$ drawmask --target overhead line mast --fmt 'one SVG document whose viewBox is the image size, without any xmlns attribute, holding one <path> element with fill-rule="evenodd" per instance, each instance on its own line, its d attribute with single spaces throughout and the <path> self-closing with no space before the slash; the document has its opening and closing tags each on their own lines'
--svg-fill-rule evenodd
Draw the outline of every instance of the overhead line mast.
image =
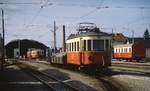
<svg viewBox="0 0 150 91">
<path fill-rule="evenodd" d="M 54 53 L 56 53 L 56 22 L 54 20 Z"/>
<path fill-rule="evenodd" d="M 4 29 L 5 31 L 4 26 L 4 13 L 3 9 L 1 9 L 2 15 L 2 38 L 3 36 L 2 43 L 2 54 L 1 67 L 2 72 L 4 68 L 5 55 L 5 33 Z"/>
</svg>

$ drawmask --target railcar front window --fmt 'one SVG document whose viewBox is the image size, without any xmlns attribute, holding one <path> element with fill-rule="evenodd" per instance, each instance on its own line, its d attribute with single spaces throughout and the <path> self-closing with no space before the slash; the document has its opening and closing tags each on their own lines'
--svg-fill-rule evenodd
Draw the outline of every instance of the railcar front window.
<svg viewBox="0 0 150 91">
<path fill-rule="evenodd" d="M 91 51 L 91 40 L 88 40 L 88 51 Z"/>
<path fill-rule="evenodd" d="M 104 51 L 104 40 L 93 40 L 93 51 Z"/>
</svg>

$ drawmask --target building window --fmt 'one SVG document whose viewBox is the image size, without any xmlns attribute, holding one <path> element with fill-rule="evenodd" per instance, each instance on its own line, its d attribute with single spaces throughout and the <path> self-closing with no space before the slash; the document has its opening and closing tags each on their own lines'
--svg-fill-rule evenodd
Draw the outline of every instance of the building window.
<svg viewBox="0 0 150 91">
<path fill-rule="evenodd" d="M 93 51 L 104 51 L 104 40 L 93 40 Z"/>
<path fill-rule="evenodd" d="M 91 40 L 88 40 L 88 51 L 91 51 Z"/>
</svg>

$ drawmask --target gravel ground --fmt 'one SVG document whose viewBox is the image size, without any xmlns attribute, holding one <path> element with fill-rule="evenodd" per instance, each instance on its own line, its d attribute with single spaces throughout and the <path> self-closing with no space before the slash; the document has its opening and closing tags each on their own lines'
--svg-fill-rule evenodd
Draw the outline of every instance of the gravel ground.
<svg viewBox="0 0 150 91">
<path fill-rule="evenodd" d="M 0 91 L 51 91 L 40 82 L 38 81 L 30 75 L 26 73 L 20 69 L 15 65 L 9 65 L 11 66 L 7 66 L 2 73 L 1 71 L 0 74 Z"/>
<path fill-rule="evenodd" d="M 35 66 L 39 68 L 37 69 L 52 75 L 58 79 L 63 81 L 72 85 L 74 85 L 79 88 L 80 88 L 85 91 L 103 91 L 102 84 L 100 81 L 87 75 L 80 73 L 72 71 L 66 70 L 59 68 L 53 67 L 49 65 L 40 64 L 36 62 L 32 62 L 32 64 L 28 62 L 24 62 L 24 63 L 29 64 L 33 66 Z"/>
<path fill-rule="evenodd" d="M 113 78 L 120 82 L 120 84 L 126 87 L 126 89 L 127 87 L 129 91 L 150 91 L 150 77 L 141 76 L 129 75 L 115 75 L 111 77 L 113 77 Z"/>
</svg>

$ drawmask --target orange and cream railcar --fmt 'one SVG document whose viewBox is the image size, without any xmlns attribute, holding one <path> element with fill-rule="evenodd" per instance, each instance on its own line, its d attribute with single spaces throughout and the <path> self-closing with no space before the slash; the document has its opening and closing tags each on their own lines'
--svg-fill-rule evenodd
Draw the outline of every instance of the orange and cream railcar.
<svg viewBox="0 0 150 91">
<path fill-rule="evenodd" d="M 106 36 L 106 34 L 105 34 L 101 32 L 102 33 L 92 33 L 84 34 L 68 38 L 67 42 L 66 40 L 67 46 L 67 64 L 82 65 L 89 65 L 102 66 L 100 67 L 106 66 L 110 66 L 111 64 L 111 38 L 110 36 Z"/>
<path fill-rule="evenodd" d="M 134 60 L 132 59 L 138 60 L 145 57 L 145 47 L 143 43 L 136 43 L 132 44 L 127 44 L 115 45 L 114 48 L 113 58 L 121 60 L 121 59 L 130 60 Z"/>
<path fill-rule="evenodd" d="M 112 36 L 109 34 L 101 31 L 92 23 L 80 23 L 79 29 L 77 34 L 73 34 L 68 37 L 66 41 L 66 52 L 62 53 L 56 53 L 56 54 L 52 56 L 51 63 L 62 64 L 73 65 L 79 67 L 94 67 L 98 68 L 103 67 L 107 67 L 111 65 L 111 55 L 112 47 L 111 49 L 112 41 Z"/>
<path fill-rule="evenodd" d="M 103 32 L 100 31 L 99 28 L 98 28 L 91 24 L 93 23 L 80 23 L 80 25 L 79 30 L 77 34 L 69 37 L 66 42 L 67 48 L 67 64 L 80 65 L 78 66 L 82 65 L 86 66 L 91 65 L 102 67 L 106 67 L 111 65 L 111 42 L 112 38 L 110 34 Z"/>
</svg>

